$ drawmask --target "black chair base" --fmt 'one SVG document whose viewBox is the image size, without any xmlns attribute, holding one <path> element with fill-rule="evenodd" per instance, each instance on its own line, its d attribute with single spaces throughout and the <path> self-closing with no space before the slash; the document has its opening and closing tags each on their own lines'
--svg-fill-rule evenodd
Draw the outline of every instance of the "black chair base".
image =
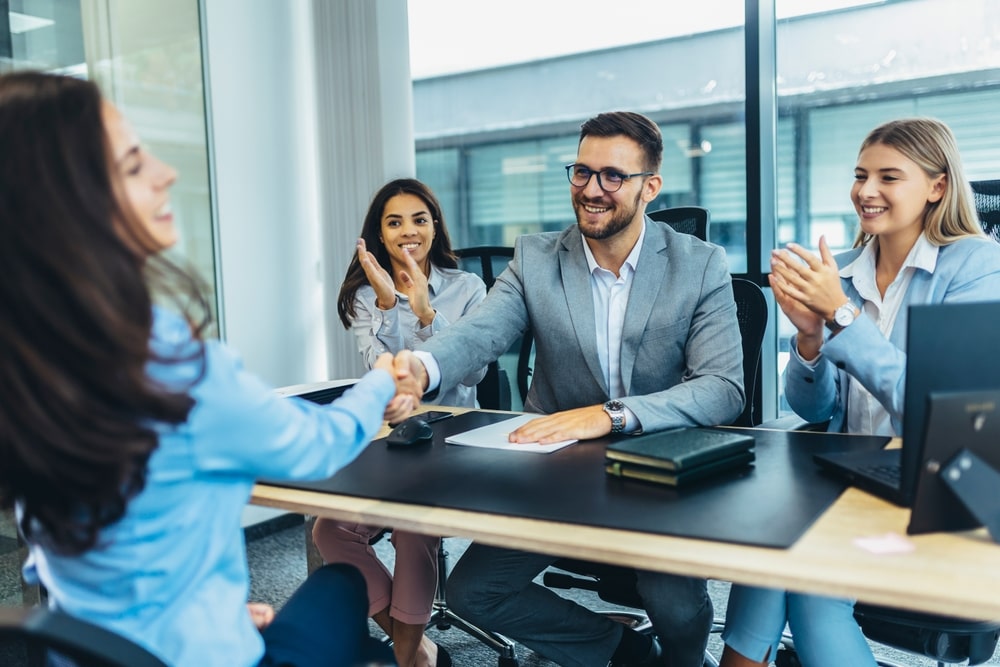
<svg viewBox="0 0 1000 667">
<path fill-rule="evenodd" d="M 448 608 L 445 594 L 447 575 L 447 554 L 443 539 L 438 554 L 438 562 L 439 570 L 437 591 L 433 606 L 433 612 L 427 627 L 434 627 L 440 630 L 445 630 L 456 627 L 479 641 L 494 651 L 498 654 L 498 667 L 518 667 L 518 661 L 516 655 L 514 642 L 501 634 L 481 629 L 458 616 Z"/>
</svg>

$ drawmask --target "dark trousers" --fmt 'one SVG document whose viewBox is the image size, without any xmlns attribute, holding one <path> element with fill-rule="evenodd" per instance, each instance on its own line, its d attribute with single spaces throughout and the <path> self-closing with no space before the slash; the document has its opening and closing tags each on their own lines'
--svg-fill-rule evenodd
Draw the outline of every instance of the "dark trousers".
<svg viewBox="0 0 1000 667">
<path fill-rule="evenodd" d="M 372 665 L 396 665 L 391 648 L 370 636 L 368 622 L 368 605 L 365 581 L 357 569 L 346 564 L 330 564 L 317 569 L 295 592 L 280 610 L 273 621 L 262 633 L 265 644 L 265 654 L 260 667 L 358 667 Z"/>
</svg>

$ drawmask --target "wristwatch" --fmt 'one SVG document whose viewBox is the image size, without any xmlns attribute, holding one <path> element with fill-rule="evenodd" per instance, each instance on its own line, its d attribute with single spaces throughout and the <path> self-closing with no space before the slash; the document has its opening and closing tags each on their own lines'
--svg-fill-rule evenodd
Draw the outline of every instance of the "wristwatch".
<svg viewBox="0 0 1000 667">
<path fill-rule="evenodd" d="M 604 411 L 609 415 L 612 424 L 611 433 L 619 433 L 623 431 L 625 426 L 625 419 L 624 404 L 618 400 L 614 399 L 606 402 L 603 407 Z"/>
<path fill-rule="evenodd" d="M 847 301 L 846 303 L 836 309 L 832 321 L 827 321 L 826 324 L 829 329 L 834 332 L 838 332 L 853 323 L 860 313 L 851 301 Z"/>
</svg>

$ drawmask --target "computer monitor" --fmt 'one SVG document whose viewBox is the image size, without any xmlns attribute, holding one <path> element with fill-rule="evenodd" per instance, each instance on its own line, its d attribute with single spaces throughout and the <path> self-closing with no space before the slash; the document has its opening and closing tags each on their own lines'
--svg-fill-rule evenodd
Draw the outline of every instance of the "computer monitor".
<svg viewBox="0 0 1000 667">
<path fill-rule="evenodd" d="M 997 333 L 997 325 L 1000 321 L 1000 301 L 911 305 L 908 312 L 907 353 L 903 422 L 900 488 L 912 504 L 924 455 L 925 436 L 932 395 L 983 390 L 1000 390 L 1000 337 Z"/>
<path fill-rule="evenodd" d="M 997 487 L 1000 482 L 1000 390 L 990 390 L 932 393 L 929 398 L 924 439 L 914 501 L 907 532 L 911 534 L 946 531 L 951 532 L 975 528 L 985 522 L 994 532 L 1000 524 L 1000 500 L 997 496 Z M 993 535 L 994 541 L 1000 541 L 1000 535 Z"/>
</svg>

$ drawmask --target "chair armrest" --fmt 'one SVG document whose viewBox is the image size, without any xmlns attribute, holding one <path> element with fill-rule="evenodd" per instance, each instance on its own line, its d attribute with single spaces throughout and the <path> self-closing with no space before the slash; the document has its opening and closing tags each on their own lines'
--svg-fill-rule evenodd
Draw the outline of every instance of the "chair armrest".
<svg viewBox="0 0 1000 667">
<path fill-rule="evenodd" d="M 168 667 L 165 663 L 138 645 L 121 636 L 90 623 L 64 613 L 40 607 L 24 608 L 0 608 L 0 637 L 15 638 L 40 647 L 53 650 L 77 662 L 80 667 L 98 666 L 105 667 Z"/>
</svg>

